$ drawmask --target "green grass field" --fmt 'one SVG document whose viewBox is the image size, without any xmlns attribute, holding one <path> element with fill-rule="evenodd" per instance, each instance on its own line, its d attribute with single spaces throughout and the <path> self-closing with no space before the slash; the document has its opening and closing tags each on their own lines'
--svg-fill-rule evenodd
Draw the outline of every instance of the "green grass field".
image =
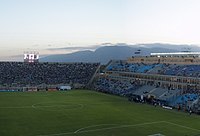
<svg viewBox="0 0 200 136">
<path fill-rule="evenodd" d="M 92 91 L 82 90 L 72 90 L 74 91 L 62 92 L 0 92 L 0 136 L 73 136 L 152 136 L 156 136 L 158 134 L 168 136 L 197 136 L 200 132 L 200 116 L 192 114 L 191 116 L 187 113 L 179 112 L 175 110 L 168 110 L 158 107 L 154 107 L 150 105 L 129 102 L 126 98 L 104 94 Z"/>
</svg>

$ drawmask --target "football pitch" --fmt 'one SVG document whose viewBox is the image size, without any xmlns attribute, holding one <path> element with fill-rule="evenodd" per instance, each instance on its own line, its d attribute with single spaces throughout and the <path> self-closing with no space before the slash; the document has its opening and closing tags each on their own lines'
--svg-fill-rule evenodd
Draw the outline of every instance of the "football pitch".
<svg viewBox="0 0 200 136">
<path fill-rule="evenodd" d="M 149 105 L 130 102 L 126 98 L 105 94 L 87 90 L 71 90 L 73 91 L 61 92 L 0 92 L 0 136 L 196 136 L 200 135 L 200 115 L 190 115 L 187 113 L 164 109 L 160 107 L 156 107 Z"/>
</svg>

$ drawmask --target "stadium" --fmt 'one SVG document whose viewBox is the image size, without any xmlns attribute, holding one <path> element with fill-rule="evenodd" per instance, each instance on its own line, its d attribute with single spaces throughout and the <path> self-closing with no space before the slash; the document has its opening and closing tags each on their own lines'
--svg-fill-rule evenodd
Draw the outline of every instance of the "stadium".
<svg viewBox="0 0 200 136">
<path fill-rule="evenodd" d="M 57 63 L 39 62 L 39 58 L 38 53 L 24 54 L 24 62 L 0 62 L 0 123 L 0 135 L 5 136 L 21 135 L 40 136 L 60 136 L 65 135 L 88 136 L 130 136 L 134 135 L 149 136 L 169 136 L 176 135 L 195 136 L 200 135 L 200 118 L 198 114 L 200 114 L 200 52 L 176 52 L 174 53 L 152 53 L 151 56 L 135 56 L 131 57 L 126 60 L 110 60 L 104 67 L 99 63 Z"/>
</svg>

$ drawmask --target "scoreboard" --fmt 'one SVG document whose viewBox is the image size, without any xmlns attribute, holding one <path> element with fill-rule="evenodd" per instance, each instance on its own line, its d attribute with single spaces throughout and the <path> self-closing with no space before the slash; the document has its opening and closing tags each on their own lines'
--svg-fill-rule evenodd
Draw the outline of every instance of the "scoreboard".
<svg viewBox="0 0 200 136">
<path fill-rule="evenodd" d="M 37 52 L 25 52 L 24 55 L 24 62 L 32 63 L 39 62 L 39 53 Z"/>
</svg>

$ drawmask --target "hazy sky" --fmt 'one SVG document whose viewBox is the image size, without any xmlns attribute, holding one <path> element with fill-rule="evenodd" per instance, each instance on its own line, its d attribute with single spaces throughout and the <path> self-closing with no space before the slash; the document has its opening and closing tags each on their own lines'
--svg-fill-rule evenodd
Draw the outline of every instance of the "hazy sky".
<svg viewBox="0 0 200 136">
<path fill-rule="evenodd" d="M 31 50 L 39 51 L 40 54 L 51 53 L 58 53 L 53 50 L 46 50 L 50 48 L 57 48 L 83 46 L 88 46 L 97 45 L 103 43 L 150 43 L 159 42 L 163 43 L 190 44 L 200 44 L 200 0 L 0 0 L 0 59 L 5 58 L 7 56 L 23 54 L 24 51 Z"/>
</svg>

